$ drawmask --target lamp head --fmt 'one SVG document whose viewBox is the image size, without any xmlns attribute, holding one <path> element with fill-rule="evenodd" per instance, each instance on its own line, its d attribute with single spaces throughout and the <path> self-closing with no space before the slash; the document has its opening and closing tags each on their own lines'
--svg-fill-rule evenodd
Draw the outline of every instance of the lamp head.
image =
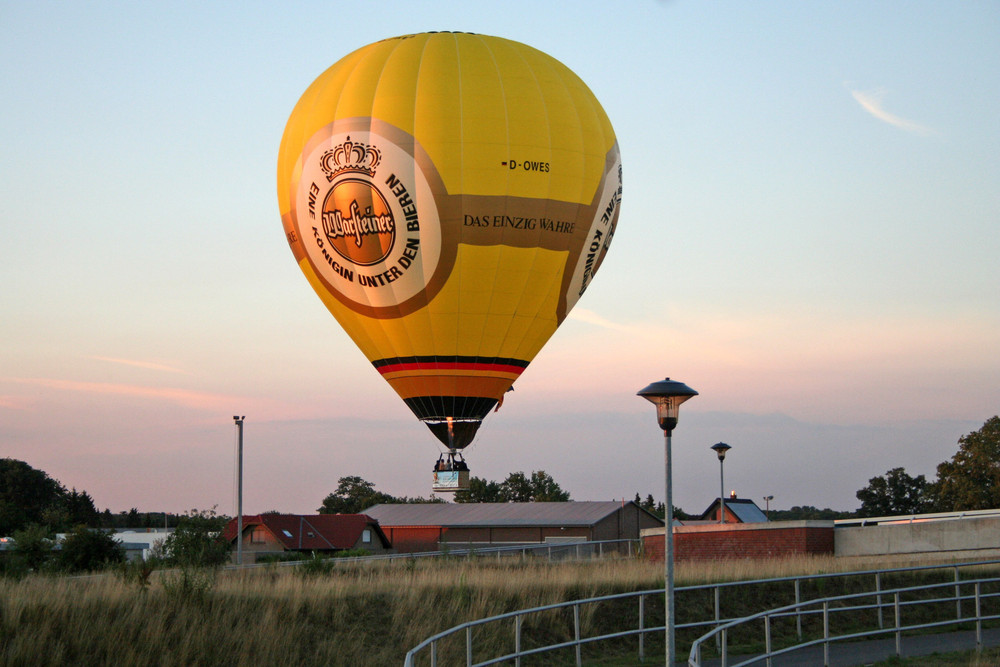
<svg viewBox="0 0 1000 667">
<path fill-rule="evenodd" d="M 699 393 L 681 382 L 673 381 L 667 378 L 662 381 L 653 383 L 636 393 L 656 405 L 657 413 L 657 420 L 662 430 L 669 434 L 677 425 L 679 409 L 680 404 Z"/>
<path fill-rule="evenodd" d="M 720 461 L 724 460 L 726 453 L 732 447 L 727 444 L 722 442 L 719 442 L 710 448 L 715 451 Z"/>
</svg>

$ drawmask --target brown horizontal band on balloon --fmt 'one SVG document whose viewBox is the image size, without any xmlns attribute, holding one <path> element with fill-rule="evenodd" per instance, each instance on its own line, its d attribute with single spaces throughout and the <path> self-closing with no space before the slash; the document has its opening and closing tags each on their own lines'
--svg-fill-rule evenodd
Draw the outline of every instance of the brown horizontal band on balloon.
<svg viewBox="0 0 1000 667">
<path fill-rule="evenodd" d="M 462 356 L 440 356 L 426 355 L 420 356 L 399 357 L 380 359 L 372 361 L 372 365 L 384 373 L 383 368 L 405 366 L 408 370 L 415 368 L 425 369 L 470 368 L 511 367 L 511 372 L 520 373 L 530 362 L 513 358 Z"/>
<path fill-rule="evenodd" d="M 389 371 L 382 371 L 382 377 L 388 380 L 406 377 L 432 377 L 453 376 L 472 377 L 483 376 L 484 373 L 488 373 L 492 377 L 501 377 L 506 378 L 511 382 L 515 380 L 520 376 L 521 370 L 512 371 L 508 371 L 492 368 L 488 370 L 480 369 L 460 369 L 453 368 L 449 369 L 420 369 Z"/>
<path fill-rule="evenodd" d="M 510 388 L 513 379 L 508 377 L 486 376 L 436 375 L 432 376 L 412 376 L 392 378 L 384 378 L 402 399 L 418 398 L 424 396 L 481 397 L 492 397 L 497 400 Z"/>
</svg>

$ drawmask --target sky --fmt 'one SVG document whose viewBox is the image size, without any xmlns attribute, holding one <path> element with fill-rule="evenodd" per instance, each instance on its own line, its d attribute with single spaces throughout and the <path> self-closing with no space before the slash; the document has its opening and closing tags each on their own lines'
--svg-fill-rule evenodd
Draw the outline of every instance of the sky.
<svg viewBox="0 0 1000 667">
<path fill-rule="evenodd" d="M 624 175 L 622 208 L 614 243 L 591 287 L 466 451 L 473 475 L 500 481 L 511 472 L 545 470 L 578 501 L 664 497 L 664 451 L 653 407 L 635 392 L 667 376 L 700 392 L 683 406 L 673 441 L 673 504 L 700 513 L 719 495 L 719 464 L 710 446 L 722 440 L 732 446 L 725 463 L 725 490 L 783 510 L 799 504 L 854 511 L 857 490 L 895 466 L 931 480 L 962 437 L 1000 411 L 1000 4 L 993 2 L 662 2 L 332 2 L 0 2 L 0 455 L 25 461 L 112 511 L 236 511 L 236 415 L 244 415 L 244 510 L 313 513 L 343 476 L 359 475 L 392 495 L 427 496 L 439 446 L 361 354 L 312 292 L 285 242 L 276 196 L 276 154 L 287 117 L 303 91 L 326 68 L 355 49 L 382 38 L 431 30 L 469 31 L 520 40 L 561 60 L 589 85 L 608 113 L 620 143 Z"/>
</svg>

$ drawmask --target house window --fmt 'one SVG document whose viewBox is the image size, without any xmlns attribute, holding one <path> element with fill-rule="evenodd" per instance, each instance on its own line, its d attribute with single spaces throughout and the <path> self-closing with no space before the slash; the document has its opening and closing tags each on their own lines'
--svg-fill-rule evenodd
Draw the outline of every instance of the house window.
<svg viewBox="0 0 1000 667">
<path fill-rule="evenodd" d="M 364 529 L 362 535 L 362 542 L 365 543 L 370 543 L 371 541 L 371 533 L 370 529 Z"/>
<path fill-rule="evenodd" d="M 250 542 L 253 544 L 264 544 L 266 540 L 265 533 L 265 529 L 261 527 L 256 527 L 252 529 Z"/>
</svg>

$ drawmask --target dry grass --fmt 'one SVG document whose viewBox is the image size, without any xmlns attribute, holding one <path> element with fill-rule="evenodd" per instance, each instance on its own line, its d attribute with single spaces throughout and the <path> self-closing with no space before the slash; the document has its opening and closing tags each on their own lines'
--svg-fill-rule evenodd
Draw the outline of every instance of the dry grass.
<svg viewBox="0 0 1000 667">
<path fill-rule="evenodd" d="M 407 650 L 429 636 L 463 622 L 525 608 L 608 594 L 663 587 L 663 564 L 631 559 L 608 559 L 566 563 L 445 559 L 436 561 L 337 566 L 331 573 L 309 577 L 290 567 L 217 573 L 155 573 L 148 590 L 112 575 L 80 579 L 37 577 L 0 581 L 0 664 L 63 665 L 67 664 L 174 665 L 257 664 L 400 665 Z M 677 565 L 677 585 L 723 580 L 748 579 L 895 566 L 897 562 L 809 558 L 762 562 L 737 561 Z M 554 613 L 533 622 L 538 641 L 573 632 L 565 614 Z M 509 650 L 510 628 L 486 629 L 475 641 Z M 594 609 L 585 611 L 584 625 L 607 623 Z M 442 664 L 462 648 L 442 645 Z"/>
</svg>

